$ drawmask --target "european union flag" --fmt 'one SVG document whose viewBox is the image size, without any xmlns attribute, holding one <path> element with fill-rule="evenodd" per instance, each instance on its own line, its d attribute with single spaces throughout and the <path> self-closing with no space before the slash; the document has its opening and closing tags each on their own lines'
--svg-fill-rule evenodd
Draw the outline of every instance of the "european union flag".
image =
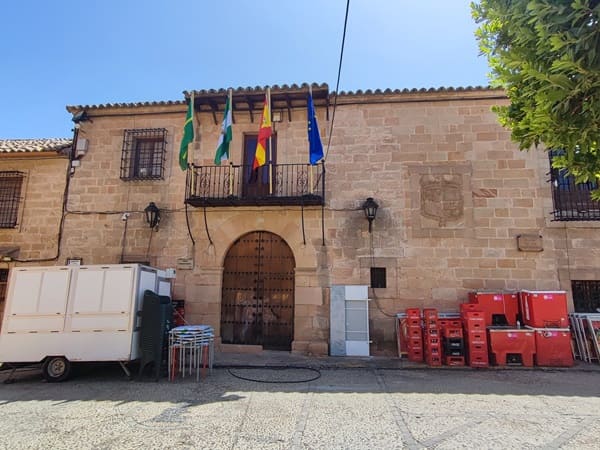
<svg viewBox="0 0 600 450">
<path fill-rule="evenodd" d="M 317 164 L 323 157 L 323 148 L 320 136 L 317 120 L 315 113 L 313 101 L 311 93 L 309 91 L 307 105 L 308 127 L 309 155 L 310 153 L 310 164 L 313 165 Z"/>
</svg>

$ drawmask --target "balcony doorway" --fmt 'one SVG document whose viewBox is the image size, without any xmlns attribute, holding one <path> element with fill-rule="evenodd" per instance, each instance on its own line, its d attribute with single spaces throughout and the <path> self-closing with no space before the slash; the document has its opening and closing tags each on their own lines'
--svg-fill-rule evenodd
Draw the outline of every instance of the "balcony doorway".
<svg viewBox="0 0 600 450">
<path fill-rule="evenodd" d="M 246 198 L 262 198 L 270 196 L 269 187 L 269 151 L 267 147 L 266 164 L 256 170 L 252 169 L 257 143 L 258 135 L 244 135 L 244 163 L 243 184 L 242 195 Z M 271 161 L 274 166 L 277 162 L 277 142 L 276 135 L 272 135 L 271 140 L 272 154 Z M 275 169 L 272 172 L 272 185 L 276 186 L 275 174 Z"/>
<path fill-rule="evenodd" d="M 225 258 L 223 276 L 221 314 L 221 339 L 224 344 L 259 345 L 268 350 L 291 350 L 291 344 L 293 339 L 295 267 L 295 261 L 292 251 L 286 242 L 278 235 L 264 231 L 255 231 L 240 237 L 230 248 Z"/>
</svg>

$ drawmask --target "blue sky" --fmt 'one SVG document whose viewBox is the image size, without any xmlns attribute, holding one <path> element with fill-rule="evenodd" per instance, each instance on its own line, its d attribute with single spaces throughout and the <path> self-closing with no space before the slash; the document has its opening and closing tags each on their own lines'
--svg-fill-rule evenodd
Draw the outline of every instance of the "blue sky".
<svg viewBox="0 0 600 450">
<path fill-rule="evenodd" d="M 71 1 L 20 0 L 4 2 L 2 9 L 3 23 L 0 29 L 0 139 L 70 137 L 72 124 L 64 106 L 183 99 L 182 91 L 310 82 L 328 83 L 331 91 L 335 89 L 344 19 L 346 0 L 203 0 L 133 0 Z M 468 0 L 351 0 L 340 86 L 340 91 L 486 85 L 488 69 L 485 58 L 479 55 Z"/>
</svg>

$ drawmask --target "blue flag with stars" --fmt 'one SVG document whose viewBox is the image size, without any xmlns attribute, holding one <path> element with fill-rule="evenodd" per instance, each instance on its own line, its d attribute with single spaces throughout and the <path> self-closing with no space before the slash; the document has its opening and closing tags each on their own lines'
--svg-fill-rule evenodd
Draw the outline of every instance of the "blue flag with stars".
<svg viewBox="0 0 600 450">
<path fill-rule="evenodd" d="M 308 138 L 309 144 L 310 164 L 313 165 L 317 164 L 323 157 L 323 149 L 313 103 L 313 99 L 311 94 L 309 91 L 307 104 L 308 126 Z"/>
</svg>

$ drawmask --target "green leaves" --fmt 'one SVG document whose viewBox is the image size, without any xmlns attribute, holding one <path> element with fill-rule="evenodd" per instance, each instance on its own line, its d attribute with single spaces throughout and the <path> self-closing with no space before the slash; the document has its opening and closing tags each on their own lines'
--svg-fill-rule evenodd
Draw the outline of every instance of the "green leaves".
<svg viewBox="0 0 600 450">
<path fill-rule="evenodd" d="M 476 35 L 482 54 L 486 56 L 491 69 L 491 85 L 504 87 L 511 102 L 510 106 L 495 108 L 501 124 L 511 129 L 511 135 L 522 150 L 541 143 L 547 148 L 565 149 L 565 155 L 555 160 L 555 167 L 565 169 L 580 182 L 600 180 L 600 156 L 598 147 L 600 133 L 600 0 L 481 0 L 471 4 L 473 18 L 479 25 Z"/>
</svg>

